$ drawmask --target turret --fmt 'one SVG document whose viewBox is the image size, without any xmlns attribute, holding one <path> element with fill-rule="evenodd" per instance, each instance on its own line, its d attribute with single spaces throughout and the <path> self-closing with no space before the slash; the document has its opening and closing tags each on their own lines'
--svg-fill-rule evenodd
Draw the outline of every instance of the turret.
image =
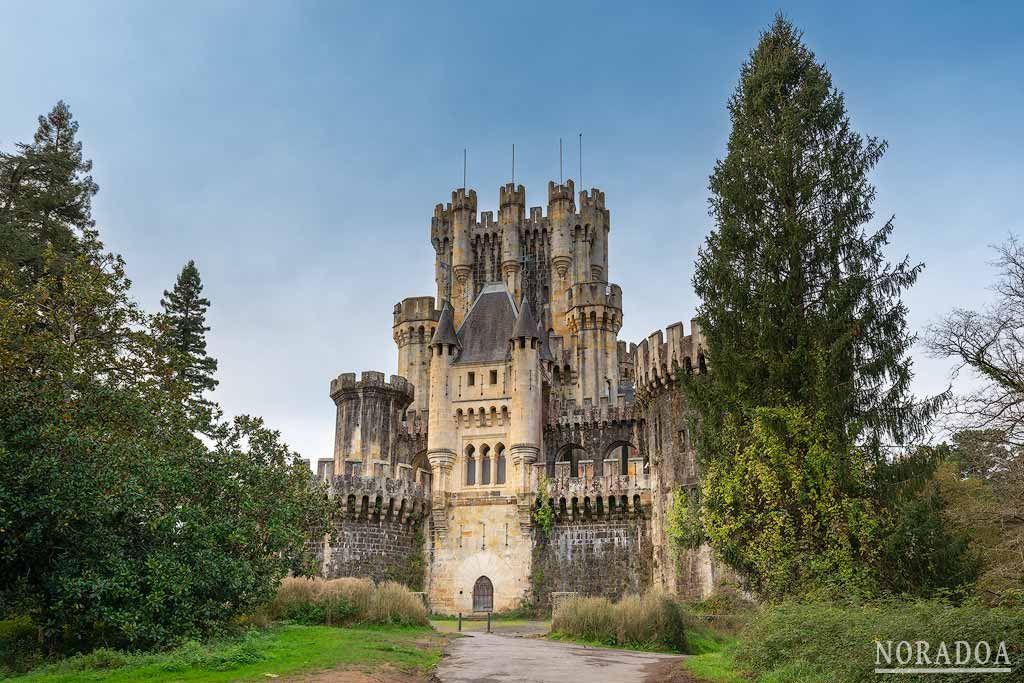
<svg viewBox="0 0 1024 683">
<path fill-rule="evenodd" d="M 597 406 L 603 400 L 614 406 L 618 398 L 619 372 L 617 334 L 622 324 L 622 294 L 619 285 L 598 282 L 575 284 L 568 292 L 569 308 L 566 318 L 568 329 L 578 340 L 577 353 L 577 401 L 582 405 L 588 401 Z"/>
<path fill-rule="evenodd" d="M 444 301 L 451 301 L 451 281 L 452 277 L 451 268 L 453 247 L 452 243 L 451 220 L 451 205 L 446 206 L 439 203 L 435 207 L 431 223 L 431 242 L 435 251 L 435 262 L 436 306 L 440 308 Z"/>
<path fill-rule="evenodd" d="M 538 322 L 534 317 L 528 300 L 523 297 L 510 341 L 512 381 L 511 386 L 511 423 L 510 427 L 511 455 L 516 471 L 515 487 L 527 504 L 526 494 L 530 489 L 529 471 L 539 452 L 542 432 L 542 378 L 540 362 L 540 340 Z"/>
<path fill-rule="evenodd" d="M 502 260 L 501 264 L 502 276 L 509 291 L 515 299 L 521 297 L 520 274 L 520 263 L 521 249 L 519 235 L 520 226 L 523 220 L 525 212 L 525 188 L 521 185 L 517 186 L 510 183 L 499 189 L 499 224 L 502 236 L 501 248 L 502 252 Z"/>
<path fill-rule="evenodd" d="M 475 191 L 462 188 L 452 192 L 451 215 L 453 238 L 452 269 L 454 280 L 452 284 L 452 297 L 456 324 L 460 323 L 468 310 L 473 298 L 473 289 L 472 276 L 473 262 L 470 244 L 472 225 L 476 222 L 477 196 Z"/>
<path fill-rule="evenodd" d="M 580 211 L 584 224 L 589 227 L 591 241 L 589 257 L 590 269 L 586 279 L 605 282 L 609 281 L 608 264 L 608 236 L 610 229 L 610 222 L 609 213 L 605 206 L 605 193 L 593 187 L 589 193 L 585 191 L 579 192 L 580 204 Z"/>
<path fill-rule="evenodd" d="M 422 415 L 428 410 L 429 398 L 430 356 L 429 347 L 441 312 L 434 308 L 434 296 L 406 298 L 394 306 L 393 317 L 393 338 L 398 348 L 398 374 L 408 379 L 415 387 L 415 399 L 410 410 Z"/>
<path fill-rule="evenodd" d="M 431 466 L 434 510 L 434 528 L 443 533 L 446 528 L 446 518 L 444 512 L 446 491 L 450 490 L 452 470 L 457 448 L 455 425 L 452 416 L 449 387 L 450 383 L 449 370 L 458 350 L 459 343 L 454 326 L 454 312 L 450 304 L 445 303 L 440 315 L 435 332 L 430 343 L 430 385 L 427 456 Z"/>
<path fill-rule="evenodd" d="M 334 456 L 334 472 L 336 476 L 345 475 L 387 477 L 396 477 L 396 469 L 400 459 L 399 447 L 402 415 L 414 398 L 414 390 L 404 377 L 392 375 L 387 383 L 382 372 L 365 371 L 358 382 L 354 373 L 342 374 L 330 382 L 330 395 L 336 406 L 336 426 Z"/>
<path fill-rule="evenodd" d="M 552 232 L 551 263 L 558 277 L 564 278 L 572 262 L 571 243 L 571 227 L 570 223 L 575 211 L 573 196 L 574 192 L 573 180 L 569 179 L 564 185 L 556 185 L 553 181 L 549 182 L 548 195 L 548 211 Z"/>
</svg>

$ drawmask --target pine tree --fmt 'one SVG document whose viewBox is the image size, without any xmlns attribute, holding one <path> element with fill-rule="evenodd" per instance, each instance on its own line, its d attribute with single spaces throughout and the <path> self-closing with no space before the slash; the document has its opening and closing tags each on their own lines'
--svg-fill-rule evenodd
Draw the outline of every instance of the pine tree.
<svg viewBox="0 0 1024 683">
<path fill-rule="evenodd" d="M 91 199 L 99 189 L 91 176 L 92 162 L 83 157 L 81 142 L 76 139 L 78 125 L 66 104 L 60 100 L 47 115 L 39 117 L 37 130 L 31 143 L 17 144 L 17 152 L 0 154 L 0 243 L 5 245 L 0 257 L 14 269 L 21 282 L 31 282 L 41 277 L 44 267 L 44 252 L 48 247 L 54 251 L 45 267 L 59 273 L 64 264 L 81 254 L 90 252 L 89 245 L 98 245 L 91 215 Z"/>
<path fill-rule="evenodd" d="M 199 270 L 191 259 L 182 269 L 172 291 L 165 291 L 161 303 L 164 310 L 165 345 L 172 355 L 171 365 L 175 370 L 176 378 L 185 388 L 184 402 L 188 413 L 201 421 L 204 431 L 209 424 L 214 404 L 203 396 L 205 392 L 213 390 L 219 382 L 213 377 L 218 365 L 217 360 L 207 355 L 205 334 L 211 329 L 206 324 L 206 312 L 211 302 L 201 294 L 203 289 Z"/>
<path fill-rule="evenodd" d="M 886 143 L 852 131 L 843 96 L 792 25 L 779 15 L 741 69 L 740 81 L 728 104 L 732 125 L 726 158 L 717 162 L 710 179 L 710 213 L 716 225 L 699 254 L 693 283 L 702 301 L 698 316 L 707 340 L 708 375 L 688 378 L 684 383 L 700 424 L 699 454 L 705 473 L 703 508 L 712 543 L 764 592 L 784 591 L 825 571 L 852 577 L 870 558 L 872 508 L 868 472 L 885 462 L 885 445 L 906 443 L 924 429 L 936 403 L 916 404 L 910 394 L 912 337 L 900 293 L 915 283 L 923 264 L 888 263 L 883 252 L 894 226 L 891 219 L 874 232 L 864 228 L 873 218 L 874 189 L 867 176 L 886 151 Z M 779 520 L 787 520 L 793 528 L 772 539 Z"/>
</svg>

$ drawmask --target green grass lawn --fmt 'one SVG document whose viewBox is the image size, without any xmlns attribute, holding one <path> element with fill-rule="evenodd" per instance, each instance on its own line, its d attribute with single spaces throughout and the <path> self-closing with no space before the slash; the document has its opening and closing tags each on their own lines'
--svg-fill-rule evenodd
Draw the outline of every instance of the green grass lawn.
<svg viewBox="0 0 1024 683">
<path fill-rule="evenodd" d="M 55 681 L 71 683 L 91 681 L 118 683 L 133 681 L 215 681 L 270 680 L 265 674 L 284 675 L 304 671 L 348 666 L 369 671 L 387 664 L 404 671 L 427 671 L 439 662 L 442 652 L 441 638 L 428 627 L 369 626 L 348 628 L 317 626 L 282 625 L 260 630 L 254 630 L 243 636 L 206 643 L 191 642 L 166 653 L 133 655 L 101 650 L 88 655 L 70 658 L 12 679 L 16 683 Z"/>
</svg>

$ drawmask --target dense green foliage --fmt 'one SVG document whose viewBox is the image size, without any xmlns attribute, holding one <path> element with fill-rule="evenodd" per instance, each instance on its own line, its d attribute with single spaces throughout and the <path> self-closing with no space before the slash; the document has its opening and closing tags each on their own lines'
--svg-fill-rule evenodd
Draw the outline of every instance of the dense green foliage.
<svg viewBox="0 0 1024 683">
<path fill-rule="evenodd" d="M 887 262 L 883 252 L 893 228 L 892 220 L 870 233 L 863 227 L 872 220 L 875 192 L 867 176 L 885 152 L 885 143 L 853 131 L 842 95 L 791 24 L 779 16 L 742 67 L 739 84 L 729 103 L 732 125 L 726 157 L 717 163 L 710 180 L 711 214 L 716 224 L 698 258 L 693 286 L 703 301 L 697 315 L 707 342 L 708 374 L 684 376 L 684 386 L 696 416 L 697 447 L 702 469 L 700 518 L 711 545 L 760 595 L 774 597 L 837 581 L 860 590 L 877 590 L 878 545 L 898 502 L 880 497 L 874 480 L 886 467 L 886 445 L 903 444 L 922 433 L 939 402 L 916 404 L 910 394 L 912 337 L 900 294 L 914 283 L 923 266 Z"/>
<path fill-rule="evenodd" d="M 103 649 L 84 655 L 75 656 L 41 668 L 18 680 L 26 683 L 103 681 L 107 683 L 146 681 L 158 682 L 267 680 L 269 676 L 286 676 L 332 668 L 353 668 L 364 672 L 384 668 L 410 672 L 425 672 L 435 666 L 441 657 L 441 642 L 426 627 L 368 626 L 344 628 L 302 625 L 282 625 L 262 630 L 252 629 L 241 635 L 201 642 L 191 641 L 164 653 L 142 654 Z"/>
<path fill-rule="evenodd" d="M 14 152 L 0 154 L 0 243 L 3 247 L 0 260 L 8 264 L 20 284 L 29 283 L 42 276 L 44 269 L 60 274 L 65 261 L 72 260 L 84 252 L 79 236 L 92 233 L 91 200 L 99 189 L 91 177 L 92 163 L 83 157 L 81 142 L 76 139 L 78 127 L 65 103 L 60 101 L 48 115 L 39 117 L 37 130 L 31 143 L 19 143 Z M 45 253 L 48 246 L 54 248 L 48 258 Z"/>
<path fill-rule="evenodd" d="M 1005 641 L 1010 659 L 1017 667 L 1024 656 L 1021 635 L 1024 631 L 1024 611 L 973 606 L 956 607 L 937 601 L 923 601 L 914 603 L 882 603 L 870 606 L 842 606 L 825 603 L 798 604 L 784 603 L 765 609 L 742 635 L 736 654 L 737 666 L 759 681 L 804 681 L 808 682 L 902 680 L 906 677 L 876 675 L 873 671 L 876 665 L 876 641 L 927 641 L 933 657 L 943 641 L 952 649 L 956 641 L 989 641 L 994 653 L 999 642 Z M 989 674 L 942 675 L 944 681 L 982 681 L 1000 677 Z"/>
<path fill-rule="evenodd" d="M 202 294 L 203 287 L 198 269 L 191 259 L 182 269 L 172 290 L 165 291 L 162 299 L 164 332 L 162 342 L 167 348 L 176 380 L 184 385 L 188 393 L 185 398 L 186 409 L 190 417 L 209 431 L 214 405 L 203 395 L 207 391 L 213 390 L 218 383 L 214 376 L 218 362 L 207 354 L 205 333 L 210 329 L 206 324 L 205 316 L 210 303 Z"/>
<path fill-rule="evenodd" d="M 30 182 L 0 186 L 3 227 L 13 237 L 0 254 L 0 604 L 5 614 L 27 614 L 39 628 L 48 651 L 68 651 L 100 645 L 147 647 L 213 629 L 271 597 L 280 579 L 290 571 L 310 571 L 304 542 L 327 529 L 327 497 L 312 481 L 307 467 L 259 418 L 243 416 L 217 426 L 210 443 L 198 439 L 186 400 L 192 388 L 176 371 L 176 356 L 167 352 L 161 319 L 144 313 L 131 298 L 123 260 L 104 251 L 88 215 L 88 201 L 96 187 L 82 175 L 87 169 L 68 109 L 61 103 L 41 122 L 34 146 L 20 146 L 23 158 L 4 156 L 4 169 L 35 168 L 41 155 L 52 170 Z"/>
</svg>

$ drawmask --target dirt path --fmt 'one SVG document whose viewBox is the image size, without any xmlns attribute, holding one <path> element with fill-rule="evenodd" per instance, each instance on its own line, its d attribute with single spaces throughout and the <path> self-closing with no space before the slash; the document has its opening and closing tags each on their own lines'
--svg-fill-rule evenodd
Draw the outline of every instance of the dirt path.
<svg viewBox="0 0 1024 683">
<path fill-rule="evenodd" d="M 441 683 L 565 683 L 569 681 L 585 681 L 589 683 L 660 683 L 673 680 L 671 671 L 682 658 L 678 656 L 588 647 L 533 638 L 512 637 L 482 633 L 470 633 L 452 640 L 448 653 L 437 669 L 437 676 Z"/>
</svg>

